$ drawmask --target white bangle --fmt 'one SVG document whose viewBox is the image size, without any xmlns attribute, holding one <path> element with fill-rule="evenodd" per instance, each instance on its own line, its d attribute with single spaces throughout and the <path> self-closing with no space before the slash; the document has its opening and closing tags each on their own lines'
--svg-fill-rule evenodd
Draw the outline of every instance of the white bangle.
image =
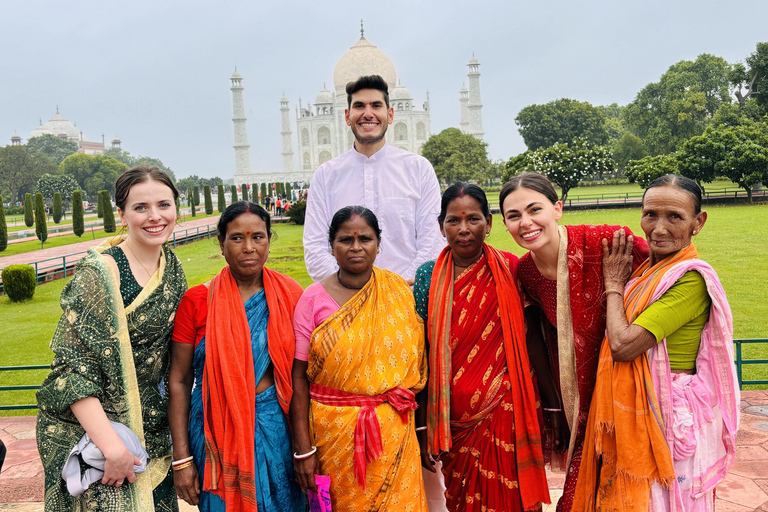
<svg viewBox="0 0 768 512">
<path fill-rule="evenodd" d="M 423 426 L 419 427 L 416 427 L 415 430 L 417 432 L 427 430 L 427 426 Z"/>
<path fill-rule="evenodd" d="M 296 453 L 293 454 L 294 459 L 297 460 L 303 460 L 308 458 L 315 454 L 317 450 L 317 446 L 312 446 L 312 448 L 309 452 L 300 455 Z"/>
<path fill-rule="evenodd" d="M 189 457 L 178 460 L 174 460 L 172 463 L 173 466 L 178 466 L 191 461 L 193 460 L 193 456 L 189 456 Z"/>
</svg>

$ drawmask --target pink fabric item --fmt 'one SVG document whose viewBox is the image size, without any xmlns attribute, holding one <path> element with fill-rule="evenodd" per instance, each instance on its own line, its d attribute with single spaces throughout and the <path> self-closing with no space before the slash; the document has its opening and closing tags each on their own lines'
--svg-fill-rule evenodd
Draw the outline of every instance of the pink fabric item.
<svg viewBox="0 0 768 512">
<path fill-rule="evenodd" d="M 705 262 L 695 259 L 681 262 L 666 273 L 654 294 L 654 302 L 687 271 L 696 270 L 703 276 L 712 302 L 709 319 L 702 332 L 695 375 L 671 374 L 665 341 L 649 350 L 649 358 L 655 387 L 664 424 L 667 441 L 673 456 L 677 478 L 673 487 L 668 490 L 653 486 L 650 510 L 679 511 L 707 511 L 713 508 L 712 491 L 723 480 L 735 457 L 735 441 L 740 419 L 740 391 L 733 361 L 733 331 L 731 311 L 724 291 L 714 270 Z"/>
<path fill-rule="evenodd" d="M 320 282 L 310 285 L 304 292 L 298 302 L 294 313 L 293 326 L 296 340 L 295 359 L 307 362 L 311 336 L 315 329 L 341 308 L 324 288 Z"/>
</svg>

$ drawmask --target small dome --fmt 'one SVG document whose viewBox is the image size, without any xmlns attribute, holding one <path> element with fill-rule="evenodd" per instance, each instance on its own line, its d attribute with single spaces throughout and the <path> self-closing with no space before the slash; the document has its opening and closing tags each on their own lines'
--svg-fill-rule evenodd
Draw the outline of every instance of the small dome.
<svg viewBox="0 0 768 512">
<path fill-rule="evenodd" d="M 391 90 L 389 95 L 390 101 L 401 100 L 412 100 L 411 96 L 408 90 L 402 85 L 398 84 L 395 88 Z"/>
<path fill-rule="evenodd" d="M 477 65 L 481 64 L 479 62 L 473 54 L 473 55 L 468 64 L 469 65 Z"/>
<path fill-rule="evenodd" d="M 57 111 L 56 113 L 45 125 L 39 126 L 32 131 L 29 138 L 36 137 L 45 134 L 49 134 L 57 136 L 65 135 L 70 140 L 79 140 L 80 136 L 80 132 L 71 122 L 66 119 Z"/>
<path fill-rule="evenodd" d="M 235 69 L 235 70 L 231 76 L 231 79 L 242 79 L 242 75 Z"/>
<path fill-rule="evenodd" d="M 345 94 L 346 83 L 357 80 L 361 76 L 377 74 L 383 77 L 391 90 L 396 85 L 396 69 L 389 57 L 362 36 L 339 60 L 334 68 L 333 79 L 336 94 Z"/>
<path fill-rule="evenodd" d="M 324 88 L 324 89 L 320 91 L 316 97 L 315 103 L 316 105 L 325 104 L 330 104 L 334 102 L 334 97 L 332 92 Z"/>
</svg>

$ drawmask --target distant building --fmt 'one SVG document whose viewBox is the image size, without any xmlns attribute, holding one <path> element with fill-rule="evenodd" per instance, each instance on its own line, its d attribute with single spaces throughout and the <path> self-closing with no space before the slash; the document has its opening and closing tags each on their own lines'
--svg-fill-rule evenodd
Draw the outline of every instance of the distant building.
<svg viewBox="0 0 768 512">
<path fill-rule="evenodd" d="M 28 139 L 46 134 L 54 135 L 63 139 L 76 142 L 78 146 L 78 153 L 84 153 L 90 155 L 102 154 L 106 148 L 105 143 L 105 139 L 103 133 L 100 142 L 90 141 L 85 137 L 82 131 L 79 131 L 75 125 L 60 114 L 57 106 L 56 113 L 47 123 L 43 124 L 41 120 L 39 124 L 29 135 Z M 12 144 L 21 144 L 21 138 L 16 134 L 12 138 Z M 119 149 L 120 141 L 117 139 L 113 140 L 114 148 L 116 140 Z"/>
<path fill-rule="evenodd" d="M 315 96 L 315 102 L 303 105 L 300 98 L 295 108 L 299 170 L 294 170 L 294 150 L 290 120 L 289 99 L 283 96 L 280 100 L 283 167 L 281 171 L 267 172 L 251 171 L 248 153 L 249 149 L 245 124 L 242 77 L 236 70 L 230 78 L 232 84 L 236 166 L 234 180 L 236 185 L 268 182 L 309 182 L 317 166 L 353 148 L 354 135 L 346 123 L 344 114 L 347 107 L 346 84 L 362 76 L 376 74 L 382 76 L 389 86 L 390 107 L 394 108 L 394 123 L 387 128 L 386 139 L 391 145 L 419 154 L 431 134 L 429 92 L 418 109 L 410 92 L 398 80 L 395 66 L 388 56 L 365 38 L 361 23 L 361 37 L 337 62 L 333 72 L 333 91 L 325 87 Z M 468 64 L 469 88 L 463 87 L 460 93 L 461 130 L 482 140 L 483 135 L 479 80 L 479 63 L 474 55 Z"/>
</svg>

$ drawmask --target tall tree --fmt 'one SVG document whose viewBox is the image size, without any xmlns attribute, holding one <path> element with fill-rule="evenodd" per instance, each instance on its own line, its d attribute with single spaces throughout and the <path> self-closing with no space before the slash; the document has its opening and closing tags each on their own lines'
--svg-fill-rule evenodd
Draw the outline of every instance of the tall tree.
<svg viewBox="0 0 768 512">
<path fill-rule="evenodd" d="M 456 128 L 447 128 L 438 134 L 431 136 L 424 145 L 422 149 L 422 155 L 432 163 L 438 178 L 450 183 L 459 180 L 464 181 L 472 179 L 480 181 L 485 177 L 490 163 L 488 159 L 486 150 L 487 144 L 471 135 L 462 132 Z"/>
<path fill-rule="evenodd" d="M 657 178 L 667 174 L 678 174 L 677 163 L 677 153 L 672 153 L 666 155 L 646 156 L 636 160 L 630 160 L 626 165 L 625 170 L 626 176 L 630 183 L 637 183 L 643 188 L 647 188 L 650 183 Z"/>
<path fill-rule="evenodd" d="M 535 171 L 545 175 L 551 181 L 561 188 L 561 200 L 565 201 L 570 190 L 578 185 L 579 181 L 595 173 L 611 173 L 615 168 L 615 163 L 607 149 L 601 146 L 592 146 L 583 138 L 576 138 L 569 144 L 558 143 L 548 148 L 541 148 L 535 151 L 531 158 Z"/>
<path fill-rule="evenodd" d="M 175 173 L 159 159 L 151 157 L 145 156 L 139 156 L 135 158 L 134 166 L 144 165 L 142 166 L 156 167 L 167 174 L 175 184 L 176 180 Z"/>
<path fill-rule="evenodd" d="M 33 204 L 32 197 L 31 193 L 26 193 L 24 199 L 24 219 L 26 227 L 32 227 L 34 223 Z"/>
<path fill-rule="evenodd" d="M 56 192 L 60 192 L 63 197 L 70 197 L 73 191 L 81 188 L 71 175 L 45 174 L 40 177 L 36 184 L 35 191 L 42 193 L 45 200 L 51 202 Z"/>
<path fill-rule="evenodd" d="M 638 160 L 648 155 L 642 139 L 631 133 L 626 132 L 616 143 L 613 147 L 613 156 L 619 169 L 625 169 L 628 162 L 632 160 Z"/>
<path fill-rule="evenodd" d="M 72 176 L 89 198 L 95 198 L 100 190 L 107 190 L 110 194 L 114 194 L 115 181 L 128 167 L 124 164 L 112 158 L 101 155 L 92 156 L 81 153 L 77 153 L 66 158 L 59 167 L 60 171 L 66 175 Z"/>
<path fill-rule="evenodd" d="M 10 194 L 9 198 L 12 203 L 16 202 L 23 192 L 32 192 L 38 179 L 45 173 L 56 173 L 56 168 L 50 160 L 44 155 L 31 155 L 25 146 L 8 146 L 0 149 L 0 183 L 9 190 Z"/>
<path fill-rule="evenodd" d="M 37 193 L 35 196 L 35 230 L 37 238 L 43 243 L 48 239 L 47 224 L 47 215 L 46 215 L 44 199 L 41 193 Z"/>
<path fill-rule="evenodd" d="M 221 213 L 225 210 L 226 206 L 226 201 L 224 189 L 224 184 L 217 184 L 218 198 L 217 210 Z"/>
<path fill-rule="evenodd" d="M 593 145 L 604 145 L 608 139 L 604 114 L 597 108 L 588 103 L 566 98 L 561 98 L 543 105 L 531 105 L 524 108 L 520 111 L 515 119 L 515 123 L 519 126 L 519 132 L 523 138 L 529 150 L 535 151 L 540 148 L 549 147 L 556 143 L 564 143 L 568 144 L 575 138 L 583 138 Z"/>
<path fill-rule="evenodd" d="M 76 236 L 80 237 L 84 232 L 84 220 L 83 199 L 81 190 L 75 190 L 72 194 L 72 209 L 73 231 Z"/>
<path fill-rule="evenodd" d="M 704 134 L 691 140 L 682 149 L 680 159 L 681 173 L 687 173 L 694 179 L 698 178 L 704 181 L 710 181 L 715 176 L 723 176 L 736 183 L 747 192 L 749 202 L 752 203 L 752 189 L 755 184 L 768 181 L 768 127 L 762 123 L 754 123 L 750 125 L 746 125 L 712 128 L 708 128 Z"/>
<path fill-rule="evenodd" d="M 38 154 L 42 154 L 47 157 L 57 166 L 68 156 L 77 152 L 78 148 L 77 143 L 51 134 L 45 134 L 28 139 L 26 146 L 29 153 L 33 155 Z"/>
<path fill-rule="evenodd" d="M 205 211 L 207 215 L 211 215 L 213 212 L 213 206 L 210 185 L 206 184 L 204 187 L 204 201 Z"/>
<path fill-rule="evenodd" d="M 0 196 L 0 252 L 4 251 L 7 247 L 8 237 L 7 225 L 6 221 L 4 204 L 3 201 L 2 196 Z"/>
<path fill-rule="evenodd" d="M 190 195 L 189 194 L 195 186 L 200 184 L 201 180 L 197 175 L 193 175 L 181 179 L 176 182 L 176 185 L 180 192 L 186 195 Z"/>
<path fill-rule="evenodd" d="M 504 182 L 508 181 L 514 176 L 516 176 L 526 171 L 534 171 L 533 163 L 531 159 L 533 152 L 529 150 L 510 158 L 506 163 L 504 172 L 502 178 Z"/>
<path fill-rule="evenodd" d="M 58 224 L 61 220 L 63 211 L 62 196 L 61 192 L 55 192 L 53 198 L 52 212 L 53 218 L 53 223 Z"/>
<path fill-rule="evenodd" d="M 763 113 L 768 113 L 768 42 L 758 42 L 756 46 L 756 50 L 745 59 L 746 66 L 742 63 L 738 63 L 733 66 L 729 79 L 734 89 L 734 94 L 740 106 L 744 107 L 750 97 L 754 96 L 757 104 L 761 106 Z"/>
<path fill-rule="evenodd" d="M 634 101 L 627 105 L 624 118 L 630 131 L 641 138 L 651 155 L 667 154 L 679 149 L 686 140 L 703 132 L 709 119 L 713 117 L 722 104 L 730 102 L 729 84 L 730 66 L 724 59 L 708 54 L 702 54 L 694 61 L 681 61 L 671 66 L 662 76 L 658 82 L 650 83 L 639 92 Z"/>
</svg>

